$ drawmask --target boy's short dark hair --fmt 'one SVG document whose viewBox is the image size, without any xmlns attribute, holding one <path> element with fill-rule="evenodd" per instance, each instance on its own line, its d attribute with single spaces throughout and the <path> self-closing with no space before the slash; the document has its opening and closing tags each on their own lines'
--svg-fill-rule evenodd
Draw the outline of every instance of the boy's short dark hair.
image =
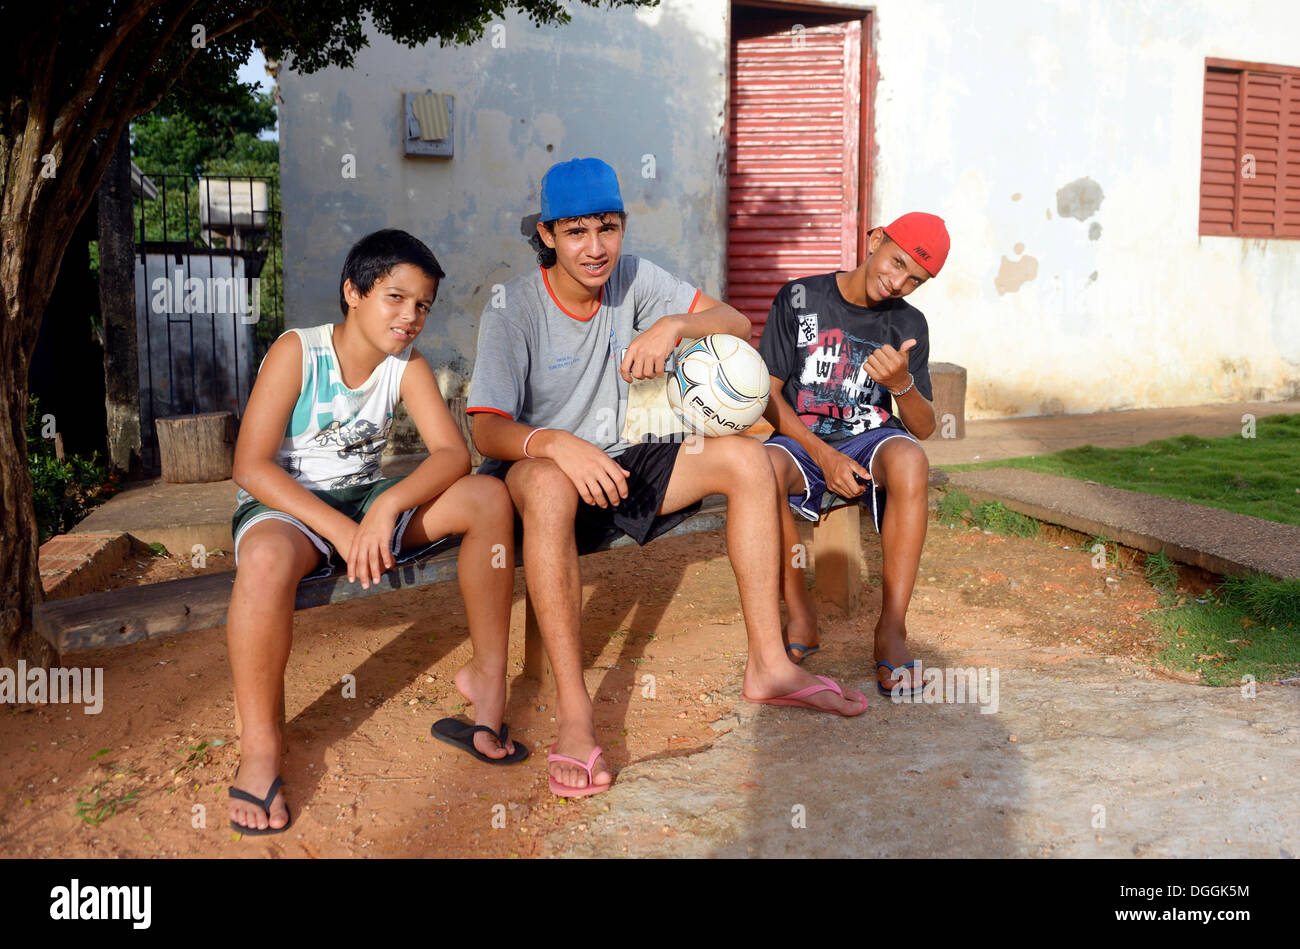
<svg viewBox="0 0 1300 949">
<path fill-rule="evenodd" d="M 593 218 L 598 220 L 602 225 L 607 223 L 607 218 L 617 217 L 621 225 L 625 227 L 627 216 L 626 212 L 616 211 L 611 211 L 577 217 L 569 217 L 556 219 L 551 221 L 541 222 L 543 227 L 554 236 L 556 226 L 572 221 L 580 221 L 586 218 Z M 557 261 L 556 251 L 546 245 L 534 228 L 529 237 L 529 244 L 536 253 L 538 262 L 543 268 L 549 268 L 555 265 Z"/>
<path fill-rule="evenodd" d="M 358 240 L 349 251 L 343 267 L 339 290 L 342 315 L 347 316 L 348 306 L 344 293 L 344 284 L 349 280 L 362 296 L 368 295 L 375 283 L 401 264 L 409 264 L 418 268 L 435 281 L 441 281 L 446 275 L 429 247 L 413 235 L 399 229 L 383 229 L 369 234 Z"/>
</svg>

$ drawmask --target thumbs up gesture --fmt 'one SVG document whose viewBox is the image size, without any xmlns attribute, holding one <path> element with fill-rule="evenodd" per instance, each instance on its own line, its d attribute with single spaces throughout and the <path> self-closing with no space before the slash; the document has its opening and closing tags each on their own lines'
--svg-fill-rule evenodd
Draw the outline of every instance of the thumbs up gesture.
<svg viewBox="0 0 1300 949">
<path fill-rule="evenodd" d="M 917 344 L 915 338 L 909 338 L 902 343 L 901 348 L 895 349 L 891 344 L 885 344 L 874 350 L 866 360 L 865 369 L 875 382 L 893 391 L 903 390 L 909 383 L 908 358 L 906 354 Z"/>
</svg>

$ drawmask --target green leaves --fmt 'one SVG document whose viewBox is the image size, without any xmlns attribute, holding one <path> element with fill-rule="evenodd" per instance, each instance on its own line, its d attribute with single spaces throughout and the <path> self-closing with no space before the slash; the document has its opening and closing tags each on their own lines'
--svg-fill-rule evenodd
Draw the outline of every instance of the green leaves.
<svg viewBox="0 0 1300 949">
<path fill-rule="evenodd" d="M 42 543 L 50 537 L 67 531 L 116 490 L 117 476 L 111 476 L 99 459 L 98 452 L 93 452 L 89 459 L 74 455 L 59 459 L 56 455 L 53 440 L 42 436 L 38 398 L 32 396 L 29 400 L 26 428 L 28 467 L 33 486 L 33 501 Z"/>
</svg>

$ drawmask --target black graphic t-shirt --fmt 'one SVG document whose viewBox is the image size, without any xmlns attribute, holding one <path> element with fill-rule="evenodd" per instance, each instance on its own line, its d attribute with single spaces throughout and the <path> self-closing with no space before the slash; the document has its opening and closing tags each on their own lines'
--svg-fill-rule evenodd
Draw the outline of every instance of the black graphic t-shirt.
<svg viewBox="0 0 1300 949">
<path fill-rule="evenodd" d="M 758 348 L 772 375 L 785 381 L 781 394 L 816 436 L 832 444 L 882 426 L 906 430 L 894 413 L 891 394 L 869 376 L 864 365 L 871 352 L 887 343 L 897 349 L 909 338 L 917 342 L 908 352 L 909 368 L 918 391 L 928 400 L 933 400 L 928 365 L 928 326 L 922 313 L 902 299 L 890 299 L 872 307 L 857 306 L 842 298 L 834 273 L 801 278 L 784 285 L 774 300 Z"/>
</svg>

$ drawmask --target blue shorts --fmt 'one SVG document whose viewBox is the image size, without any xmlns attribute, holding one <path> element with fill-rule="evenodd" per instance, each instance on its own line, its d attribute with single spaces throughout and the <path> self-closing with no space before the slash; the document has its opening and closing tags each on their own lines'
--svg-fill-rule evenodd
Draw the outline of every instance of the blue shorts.
<svg viewBox="0 0 1300 949">
<path fill-rule="evenodd" d="M 804 494 L 791 494 L 788 499 L 791 510 L 811 521 L 818 521 L 823 510 L 829 507 L 838 496 L 828 490 L 821 468 L 794 439 L 783 435 L 774 435 L 765 442 L 765 446 L 773 446 L 785 450 L 793 459 L 803 475 L 805 486 Z M 904 437 L 920 445 L 910 433 L 894 427 L 882 427 L 861 433 L 832 446 L 838 451 L 851 457 L 870 472 L 873 478 L 868 488 L 858 498 L 863 505 L 870 504 L 873 522 L 879 534 L 883 522 L 886 490 L 876 486 L 875 474 L 871 466 L 879 446 L 891 438 Z"/>
</svg>

